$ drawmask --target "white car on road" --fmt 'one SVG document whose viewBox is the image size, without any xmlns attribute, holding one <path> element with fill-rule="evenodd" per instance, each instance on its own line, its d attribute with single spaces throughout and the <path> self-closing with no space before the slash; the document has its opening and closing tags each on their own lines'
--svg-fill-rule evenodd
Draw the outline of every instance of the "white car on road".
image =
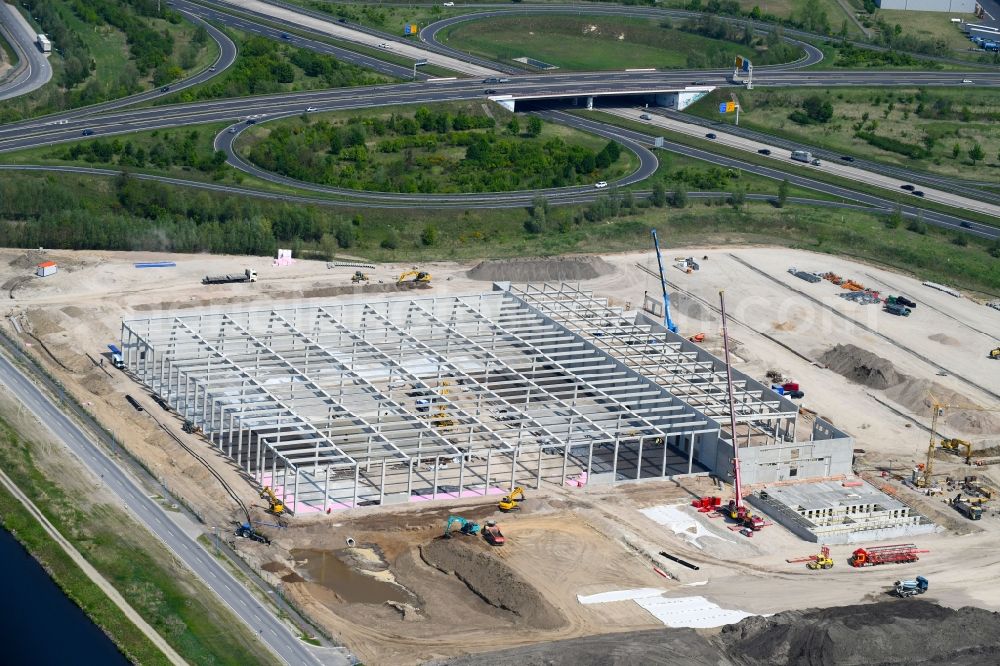
<svg viewBox="0 0 1000 666">
<path fill-rule="evenodd" d="M 390 44 L 386 42 L 383 42 L 378 44 L 378 48 L 387 49 L 387 50 L 391 48 Z"/>
<path fill-rule="evenodd" d="M 600 182 L 595 183 L 595 188 L 600 189 L 606 188 L 609 184 L 605 181 L 598 181 Z"/>
</svg>

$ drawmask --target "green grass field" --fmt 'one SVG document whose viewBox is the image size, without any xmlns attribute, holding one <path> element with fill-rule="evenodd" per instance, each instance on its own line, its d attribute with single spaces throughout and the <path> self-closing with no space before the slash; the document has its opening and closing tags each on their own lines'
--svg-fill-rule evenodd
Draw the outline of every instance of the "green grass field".
<svg viewBox="0 0 1000 666">
<path fill-rule="evenodd" d="M 960 18 L 968 22 L 979 22 L 974 14 L 967 14 L 955 12 L 931 12 L 892 10 L 878 10 L 877 15 L 887 22 L 891 26 L 899 25 L 904 34 L 913 35 L 922 39 L 943 39 L 951 49 L 960 53 L 967 52 L 972 44 L 961 29 L 959 24 L 950 23 L 950 18 Z"/>
<path fill-rule="evenodd" d="M 519 57 L 528 57 L 568 70 L 588 71 L 633 68 L 673 69 L 697 66 L 727 66 L 736 54 L 746 52 L 748 47 L 679 30 L 662 28 L 656 21 L 612 17 L 567 15 L 563 16 L 507 17 L 461 23 L 442 31 L 442 42 L 454 48 L 496 60 L 510 62 Z M 766 51 L 760 50 L 761 56 L 753 61 L 768 64 Z M 801 54 L 796 50 L 792 60 Z"/>
<path fill-rule="evenodd" d="M 995 91 L 975 88 L 961 89 L 857 88 L 829 90 L 820 94 L 831 102 L 834 112 L 830 122 L 816 125 L 801 125 L 788 118 L 807 96 L 818 94 L 815 89 L 758 89 L 739 93 L 743 111 L 740 118 L 742 126 L 848 154 L 938 174 L 1000 183 L 1000 97 Z M 912 156 L 881 148 L 856 135 L 859 131 L 865 135 L 872 134 L 922 148 L 924 153 Z M 729 97 L 718 90 L 686 110 L 694 115 L 719 121 L 718 102 Z M 974 164 L 968 153 L 977 144 L 983 148 L 984 157 Z M 953 154 L 956 145 L 960 148 L 957 157 Z"/>
</svg>

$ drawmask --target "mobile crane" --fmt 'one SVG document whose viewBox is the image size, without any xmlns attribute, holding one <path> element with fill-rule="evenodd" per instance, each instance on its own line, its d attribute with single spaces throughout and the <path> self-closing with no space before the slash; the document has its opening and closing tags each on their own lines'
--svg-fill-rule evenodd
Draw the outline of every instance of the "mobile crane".
<svg viewBox="0 0 1000 666">
<path fill-rule="evenodd" d="M 498 509 L 503 512 L 509 512 L 520 508 L 518 502 L 525 500 L 525 493 L 523 487 L 518 486 L 513 489 L 509 495 L 503 497 L 498 503 Z"/>
</svg>

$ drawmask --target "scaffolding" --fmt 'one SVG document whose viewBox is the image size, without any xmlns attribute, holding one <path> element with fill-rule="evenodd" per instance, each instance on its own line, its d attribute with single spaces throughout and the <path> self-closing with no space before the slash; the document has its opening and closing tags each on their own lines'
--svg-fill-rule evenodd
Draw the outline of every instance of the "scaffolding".
<svg viewBox="0 0 1000 666">
<path fill-rule="evenodd" d="M 708 473 L 719 454 L 718 402 L 711 367 L 696 359 L 685 375 L 709 374 L 707 385 L 691 379 L 687 393 L 654 372 L 649 377 L 635 356 L 610 341 L 640 334 L 629 327 L 607 331 L 607 338 L 587 334 L 549 295 L 555 288 L 517 290 L 497 284 L 494 291 L 470 296 L 440 296 L 356 303 L 306 304 L 248 311 L 177 314 L 125 321 L 121 327 L 124 365 L 260 485 L 271 486 L 292 513 L 304 513 L 359 506 L 506 493 L 512 485 L 540 485 L 543 480 L 580 485 Z M 670 358 L 678 352 L 676 337 L 645 328 L 643 346 Z M 594 306 L 591 296 L 568 288 L 564 292 L 586 309 Z M 767 404 L 742 392 L 741 412 Z"/>
</svg>

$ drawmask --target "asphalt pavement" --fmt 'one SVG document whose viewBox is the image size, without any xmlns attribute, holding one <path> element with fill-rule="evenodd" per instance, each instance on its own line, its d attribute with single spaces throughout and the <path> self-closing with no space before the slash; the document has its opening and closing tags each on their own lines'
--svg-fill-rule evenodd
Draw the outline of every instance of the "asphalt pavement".
<svg viewBox="0 0 1000 666">
<path fill-rule="evenodd" d="M 0 83 L 0 100 L 9 99 L 30 93 L 46 84 L 52 78 L 52 68 L 47 58 L 36 45 L 37 34 L 27 20 L 20 14 L 16 8 L 0 0 L 0 22 L 4 28 L 4 37 L 9 38 L 11 45 L 21 60 L 19 64 L 20 71 L 8 80 Z"/>
<path fill-rule="evenodd" d="M 121 468 L 86 432 L 72 420 L 13 363 L 4 351 L 0 356 L 0 380 L 83 464 L 95 477 L 100 479 L 121 500 L 124 508 L 132 513 L 135 519 L 153 533 L 244 621 L 251 630 L 282 662 L 296 666 L 314 664 L 352 664 L 351 660 L 339 651 L 321 650 L 322 661 L 312 649 L 297 638 L 241 583 L 234 578 L 224 566 L 171 518 L 163 508 L 146 494 L 135 479 Z"/>
</svg>

